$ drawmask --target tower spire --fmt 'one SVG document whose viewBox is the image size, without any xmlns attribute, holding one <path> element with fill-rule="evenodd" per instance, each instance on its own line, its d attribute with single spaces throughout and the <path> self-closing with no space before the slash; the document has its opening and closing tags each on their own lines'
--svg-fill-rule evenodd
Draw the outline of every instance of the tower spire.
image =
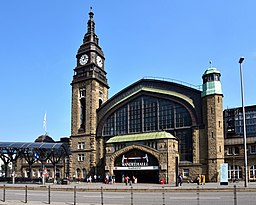
<svg viewBox="0 0 256 205">
<path fill-rule="evenodd" d="M 88 33 L 94 33 L 95 27 L 95 23 L 93 18 L 94 14 L 92 8 L 93 7 L 90 7 L 89 18 L 87 25 L 88 25 Z"/>
</svg>

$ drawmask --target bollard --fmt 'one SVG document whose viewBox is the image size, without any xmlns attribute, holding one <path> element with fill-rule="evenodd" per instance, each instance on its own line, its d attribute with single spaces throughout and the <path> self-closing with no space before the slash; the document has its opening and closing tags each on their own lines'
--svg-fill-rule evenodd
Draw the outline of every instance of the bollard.
<svg viewBox="0 0 256 205">
<path fill-rule="evenodd" d="M 76 205 L 76 186 L 74 186 L 74 205 Z"/>
<path fill-rule="evenodd" d="M 103 205 L 103 187 L 101 185 L 101 205 Z"/>
<path fill-rule="evenodd" d="M 234 205 L 237 205 L 237 196 L 236 185 L 234 185 Z"/>
<path fill-rule="evenodd" d="M 51 201 L 50 198 L 51 200 L 50 196 L 51 198 L 50 191 L 50 184 L 48 187 L 48 204 L 52 203 L 51 202 Z"/>
<path fill-rule="evenodd" d="M 197 205 L 199 205 L 199 185 L 197 185 Z"/>
<path fill-rule="evenodd" d="M 25 187 L 25 198 L 24 203 L 27 203 L 27 184 Z"/>
<path fill-rule="evenodd" d="M 133 205 L 133 187 L 131 185 L 131 205 Z"/>
<path fill-rule="evenodd" d="M 5 194 L 6 188 L 4 184 L 3 189 L 3 197 L 2 201 L 5 202 Z"/>
<path fill-rule="evenodd" d="M 163 189 L 162 195 L 163 205 L 165 205 L 165 197 L 164 186 L 162 187 Z"/>
</svg>

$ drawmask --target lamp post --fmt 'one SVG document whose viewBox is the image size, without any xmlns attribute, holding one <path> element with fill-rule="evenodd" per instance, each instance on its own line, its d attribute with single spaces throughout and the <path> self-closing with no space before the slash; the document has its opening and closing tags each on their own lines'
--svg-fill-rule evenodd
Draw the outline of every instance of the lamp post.
<svg viewBox="0 0 256 205">
<path fill-rule="evenodd" d="M 247 162 L 247 151 L 246 134 L 246 123 L 245 125 L 246 121 L 245 116 L 244 99 L 244 88 L 243 81 L 242 68 L 242 64 L 244 60 L 244 57 L 240 57 L 239 61 L 240 67 L 240 71 L 241 87 L 241 91 L 242 105 L 243 121 L 243 130 L 244 146 L 244 166 L 245 178 L 244 187 L 247 187 L 248 185 L 248 179 Z"/>
</svg>

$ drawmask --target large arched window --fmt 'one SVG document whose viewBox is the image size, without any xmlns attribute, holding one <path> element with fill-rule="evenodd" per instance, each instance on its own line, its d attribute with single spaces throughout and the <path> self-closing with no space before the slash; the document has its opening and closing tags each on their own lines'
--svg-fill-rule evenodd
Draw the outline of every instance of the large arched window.
<svg viewBox="0 0 256 205">
<path fill-rule="evenodd" d="M 144 96 L 130 102 L 121 108 L 116 111 L 110 116 L 107 119 L 104 125 L 103 132 L 103 136 L 109 136 L 136 133 L 152 131 L 165 130 L 172 130 L 186 128 L 192 124 L 190 115 L 186 108 L 179 104 L 169 100 L 160 99 L 148 96 Z"/>
<path fill-rule="evenodd" d="M 141 96 L 121 107 L 108 117 L 104 124 L 103 131 L 103 136 L 111 137 L 112 136 L 128 134 L 145 132 L 149 132 L 160 131 L 164 130 L 172 134 L 181 140 L 179 144 L 181 161 L 192 161 L 192 134 L 191 130 L 192 122 L 190 114 L 186 108 L 182 105 L 176 102 L 170 100 L 164 99 L 148 96 Z"/>
</svg>

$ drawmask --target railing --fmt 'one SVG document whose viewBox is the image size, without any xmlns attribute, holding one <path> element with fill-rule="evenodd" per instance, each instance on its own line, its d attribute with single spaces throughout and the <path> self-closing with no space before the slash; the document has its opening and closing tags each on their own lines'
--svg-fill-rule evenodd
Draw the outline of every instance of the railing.
<svg viewBox="0 0 256 205">
<path fill-rule="evenodd" d="M 146 76 L 142 78 L 145 79 L 160 80 L 170 82 L 176 83 L 182 85 L 202 91 L 202 85 L 195 85 L 182 81 L 174 79 L 161 77 L 156 77 Z"/>
<path fill-rule="evenodd" d="M 39 190 L 29 190 L 27 184 L 24 189 L 14 190 L 3 184 L 2 197 L 2 202 L 13 204 L 21 204 L 25 203 L 34 204 L 49 204 L 53 203 L 80 204 L 97 204 L 106 205 L 110 204 L 145 205 L 143 204 L 162 205 L 172 204 L 175 205 L 209 205 L 213 204 L 226 205 L 238 205 L 238 202 L 245 205 L 252 201 L 256 201 L 255 194 L 252 194 L 250 189 L 247 196 L 246 189 L 237 194 L 238 190 L 235 184 L 232 189 L 221 192 L 217 190 L 213 193 L 204 189 L 198 185 L 194 190 L 182 189 L 182 187 L 178 187 L 177 189 L 169 189 L 168 186 L 163 186 L 156 191 L 137 190 L 131 186 L 124 190 L 108 190 L 103 188 L 96 190 L 89 190 L 83 191 L 75 186 L 68 190 L 58 191 L 53 191 L 50 186 L 45 186 Z M 39 197 L 33 198 L 32 197 L 38 196 Z M 247 197 L 251 198 L 246 199 Z"/>
</svg>

